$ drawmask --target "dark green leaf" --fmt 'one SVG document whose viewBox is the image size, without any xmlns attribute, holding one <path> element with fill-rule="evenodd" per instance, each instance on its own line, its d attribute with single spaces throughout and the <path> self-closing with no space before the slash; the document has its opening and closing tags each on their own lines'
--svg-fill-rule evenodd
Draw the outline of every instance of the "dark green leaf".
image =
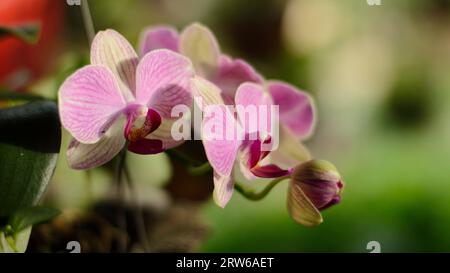
<svg viewBox="0 0 450 273">
<path fill-rule="evenodd" d="M 5 109 L 0 109 L 0 218 L 10 217 L 16 211 L 20 209 L 35 206 L 39 201 L 46 188 L 55 168 L 61 142 L 61 132 L 57 108 L 55 102 L 43 101 L 38 101 L 19 106 Z"/>
<path fill-rule="evenodd" d="M 28 227 L 48 221 L 60 214 L 59 210 L 53 208 L 38 206 L 33 207 L 23 208 L 15 212 L 10 219 L 9 223 L 15 233 L 19 232 L 23 230 Z"/>
<path fill-rule="evenodd" d="M 45 98 L 41 96 L 33 94 L 28 93 L 24 93 L 11 91 L 0 90 L 0 100 L 20 101 L 28 101 L 26 102 L 34 101 L 45 100 Z"/>
<path fill-rule="evenodd" d="M 37 42 L 39 38 L 40 26 L 38 23 L 30 23 L 32 24 L 28 24 L 19 26 L 0 26 L 0 38 L 7 36 L 13 36 L 18 38 L 28 43 L 33 44 Z"/>
</svg>

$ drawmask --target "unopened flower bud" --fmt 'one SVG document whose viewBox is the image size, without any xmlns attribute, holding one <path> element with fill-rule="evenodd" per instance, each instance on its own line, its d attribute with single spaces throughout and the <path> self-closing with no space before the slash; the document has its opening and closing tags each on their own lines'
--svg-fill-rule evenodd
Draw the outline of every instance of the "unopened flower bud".
<svg viewBox="0 0 450 273">
<path fill-rule="evenodd" d="M 323 220 L 320 211 L 323 210 L 340 202 L 340 194 L 344 185 L 338 172 L 334 165 L 324 160 L 311 160 L 296 167 L 292 173 L 289 188 L 288 205 L 288 209 L 292 217 L 298 222 L 307 226 L 314 226 L 320 224 Z"/>
</svg>

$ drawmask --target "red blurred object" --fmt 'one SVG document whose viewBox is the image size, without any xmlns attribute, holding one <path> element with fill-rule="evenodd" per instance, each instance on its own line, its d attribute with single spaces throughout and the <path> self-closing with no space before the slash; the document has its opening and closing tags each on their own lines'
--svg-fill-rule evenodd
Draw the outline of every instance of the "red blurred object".
<svg viewBox="0 0 450 273">
<path fill-rule="evenodd" d="M 36 44 L 29 44 L 14 37 L 10 37 L 0 38 L 0 87 L 5 87 L 17 90 L 23 89 L 23 87 L 32 82 L 46 73 L 51 69 L 54 60 L 58 53 L 58 49 L 62 41 L 63 19 L 64 7 L 65 1 L 49 0 L 0 0 L 0 25 L 5 26 L 18 26 L 26 24 L 39 22 L 41 27 L 39 39 Z"/>
</svg>

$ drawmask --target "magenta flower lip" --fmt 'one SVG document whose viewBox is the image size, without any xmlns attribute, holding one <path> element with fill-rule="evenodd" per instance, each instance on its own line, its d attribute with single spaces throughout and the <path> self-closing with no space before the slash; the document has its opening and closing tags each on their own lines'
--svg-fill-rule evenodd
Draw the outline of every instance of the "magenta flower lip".
<svg viewBox="0 0 450 273">
<path fill-rule="evenodd" d="M 161 124 L 161 117 L 158 112 L 152 109 L 151 108 L 147 109 L 147 113 L 139 116 L 139 110 L 130 111 L 126 110 L 131 107 L 135 109 L 136 105 L 131 105 L 124 111 L 127 116 L 127 122 L 125 128 L 124 134 L 127 139 L 132 142 L 135 142 L 139 140 L 143 139 L 148 135 L 157 129 Z M 138 122 L 140 118 L 140 124 L 136 125 L 134 124 Z"/>
</svg>

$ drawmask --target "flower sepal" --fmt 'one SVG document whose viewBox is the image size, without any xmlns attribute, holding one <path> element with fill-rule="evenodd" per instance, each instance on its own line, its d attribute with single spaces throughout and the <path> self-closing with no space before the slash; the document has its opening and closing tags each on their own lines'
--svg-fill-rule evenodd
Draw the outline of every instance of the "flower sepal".
<svg viewBox="0 0 450 273">
<path fill-rule="evenodd" d="M 341 195 L 344 185 L 340 175 L 334 165 L 329 162 L 322 160 L 310 160 L 296 167 L 291 176 L 288 194 L 288 209 L 291 216 L 297 222 L 306 226 L 316 226 L 323 222 L 321 211 L 339 203 L 341 199 Z"/>
</svg>

